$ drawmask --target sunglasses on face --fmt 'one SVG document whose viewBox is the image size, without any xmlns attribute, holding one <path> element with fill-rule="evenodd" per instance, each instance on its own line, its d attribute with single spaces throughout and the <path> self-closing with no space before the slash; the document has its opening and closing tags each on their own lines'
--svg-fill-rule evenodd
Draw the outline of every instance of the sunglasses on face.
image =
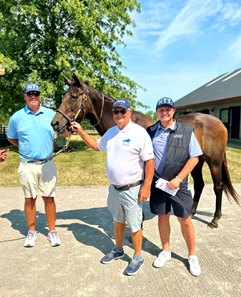
<svg viewBox="0 0 241 297">
<path fill-rule="evenodd" d="M 112 113 L 116 115 L 120 113 L 123 115 L 124 114 L 126 114 L 127 110 L 123 109 L 119 110 L 113 110 Z"/>
<path fill-rule="evenodd" d="M 27 92 L 27 96 L 31 97 L 35 96 L 33 97 L 38 97 L 40 94 L 41 93 L 34 91 L 30 91 L 32 92 Z"/>
</svg>

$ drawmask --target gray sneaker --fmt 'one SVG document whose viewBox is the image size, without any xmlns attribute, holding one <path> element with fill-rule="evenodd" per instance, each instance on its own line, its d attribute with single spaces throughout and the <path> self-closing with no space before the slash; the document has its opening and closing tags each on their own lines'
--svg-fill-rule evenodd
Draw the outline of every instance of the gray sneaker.
<svg viewBox="0 0 241 297">
<path fill-rule="evenodd" d="M 101 263 L 106 264 L 108 264 L 114 261 L 115 260 L 122 258 L 124 255 L 124 250 L 119 251 L 115 247 L 111 252 L 107 254 L 101 259 Z"/>
<path fill-rule="evenodd" d="M 144 260 L 142 257 L 141 260 L 138 256 L 138 258 L 134 256 L 134 257 L 130 263 L 128 265 L 124 272 L 124 274 L 131 276 L 136 274 L 144 265 Z"/>
<path fill-rule="evenodd" d="M 24 247 L 33 247 L 35 244 L 35 240 L 37 236 L 37 232 L 35 231 L 28 231 L 26 238 L 24 242 Z"/>
<path fill-rule="evenodd" d="M 47 238 L 49 241 L 52 247 L 59 246 L 61 243 L 60 238 L 59 238 L 56 230 L 51 230 L 53 231 L 49 231 L 48 234 Z"/>
</svg>

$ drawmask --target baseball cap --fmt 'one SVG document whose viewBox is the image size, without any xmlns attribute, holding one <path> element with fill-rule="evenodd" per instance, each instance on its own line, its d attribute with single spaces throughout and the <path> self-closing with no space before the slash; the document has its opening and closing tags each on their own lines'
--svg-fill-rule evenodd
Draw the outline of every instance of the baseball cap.
<svg viewBox="0 0 241 297">
<path fill-rule="evenodd" d="M 174 103 L 172 99 L 167 97 L 162 97 L 164 98 L 159 99 L 156 105 L 156 111 L 160 106 L 164 105 L 168 105 L 172 107 L 173 109 L 174 107 Z"/>
<path fill-rule="evenodd" d="M 32 91 L 39 92 L 40 94 L 40 89 L 38 85 L 34 83 L 27 83 L 24 89 L 24 93 L 30 92 Z"/>
<path fill-rule="evenodd" d="M 118 98 L 114 103 L 112 108 L 115 109 L 113 108 L 121 107 L 125 109 L 127 109 L 131 108 L 131 106 L 128 100 L 124 98 Z"/>
</svg>

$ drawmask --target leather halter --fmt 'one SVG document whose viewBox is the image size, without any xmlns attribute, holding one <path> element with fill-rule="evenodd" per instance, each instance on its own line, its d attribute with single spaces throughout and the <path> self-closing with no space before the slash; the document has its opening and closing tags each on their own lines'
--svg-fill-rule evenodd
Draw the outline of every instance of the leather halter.
<svg viewBox="0 0 241 297">
<path fill-rule="evenodd" d="M 83 97 L 83 98 L 79 108 L 73 118 L 69 117 L 66 113 L 59 109 L 58 108 L 56 112 L 60 113 L 67 121 L 66 125 L 63 126 L 59 131 L 60 133 L 66 129 L 69 131 L 69 128 L 74 121 L 78 118 L 80 112 L 83 111 L 84 115 L 83 118 L 85 115 L 85 103 L 88 99 L 88 97 L 84 92 Z"/>
<path fill-rule="evenodd" d="M 73 118 L 69 117 L 66 113 L 59 109 L 58 108 L 56 112 L 60 113 L 67 121 L 66 125 L 63 126 L 59 131 L 60 133 L 66 129 L 69 131 L 69 128 L 74 121 L 78 118 L 79 114 L 82 110 L 83 114 L 83 117 L 81 118 L 85 118 L 86 111 L 85 108 L 85 104 L 88 99 L 90 99 L 91 100 L 89 96 L 84 92 L 83 94 L 83 98 L 79 108 Z M 96 124 L 92 125 L 95 127 L 99 124 L 100 124 L 101 119 L 102 119 L 104 107 L 104 95 L 101 91 L 101 96 L 98 94 L 101 98 L 102 99 L 102 103 L 100 115 L 98 120 Z M 85 91 L 86 88 L 84 88 L 84 91 Z"/>
</svg>

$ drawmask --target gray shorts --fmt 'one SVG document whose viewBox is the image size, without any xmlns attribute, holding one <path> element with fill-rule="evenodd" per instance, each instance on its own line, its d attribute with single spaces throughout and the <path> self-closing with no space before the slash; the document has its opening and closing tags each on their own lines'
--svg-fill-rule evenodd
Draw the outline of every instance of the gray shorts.
<svg viewBox="0 0 241 297">
<path fill-rule="evenodd" d="M 122 223 L 127 223 L 133 233 L 137 232 L 141 229 L 142 219 L 142 203 L 138 201 L 139 195 L 140 185 L 133 187 L 126 191 L 119 191 L 115 189 L 113 185 L 110 185 L 109 187 L 108 202 L 107 200 L 109 210 L 112 214 L 114 221 Z"/>
<path fill-rule="evenodd" d="M 52 160 L 41 165 L 32 163 L 28 163 L 20 162 L 18 170 L 19 180 L 23 190 L 25 198 L 36 198 L 38 194 L 42 196 L 49 197 L 55 197 L 56 188 L 57 172 L 55 165 Z"/>
</svg>

